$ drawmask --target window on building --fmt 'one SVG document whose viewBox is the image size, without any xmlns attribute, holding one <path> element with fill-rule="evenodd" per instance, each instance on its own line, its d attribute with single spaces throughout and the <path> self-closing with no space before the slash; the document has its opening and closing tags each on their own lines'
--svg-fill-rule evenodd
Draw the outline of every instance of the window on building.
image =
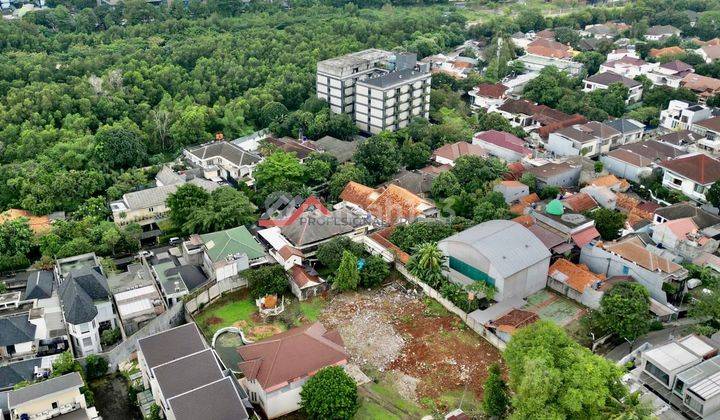
<svg viewBox="0 0 720 420">
<path fill-rule="evenodd" d="M 624 266 L 623 265 L 622 270 L 623 275 L 625 275 L 629 274 L 629 268 L 628 266 Z"/>
<path fill-rule="evenodd" d="M 674 185 L 681 186 L 682 184 L 682 180 L 677 178 L 673 178 L 673 181 L 672 181 Z"/>
<path fill-rule="evenodd" d="M 660 369 L 652 363 L 648 361 L 646 362 L 645 371 L 652 375 L 656 379 L 665 385 L 669 385 L 669 375 Z"/>
<path fill-rule="evenodd" d="M 701 414 L 703 413 L 703 403 L 700 401 L 694 398 L 689 394 L 685 396 L 685 404 L 692 409 L 698 413 Z"/>
<path fill-rule="evenodd" d="M 478 269 L 456 258 L 451 256 L 449 259 L 449 264 L 450 268 L 467 277 L 475 281 L 482 281 L 490 285 L 494 286 L 495 280 L 489 276 L 489 275 Z"/>
<path fill-rule="evenodd" d="M 682 380 L 678 379 L 676 379 L 674 387 L 674 391 L 679 394 L 682 394 L 683 386 L 684 388 L 684 383 Z"/>
<path fill-rule="evenodd" d="M 704 194 L 705 192 L 705 188 L 703 185 L 699 184 L 695 184 L 694 191 L 695 192 L 699 194 Z"/>
<path fill-rule="evenodd" d="M 89 337 L 85 338 L 83 338 L 82 341 L 83 347 L 91 347 L 92 345 L 92 339 Z"/>
</svg>

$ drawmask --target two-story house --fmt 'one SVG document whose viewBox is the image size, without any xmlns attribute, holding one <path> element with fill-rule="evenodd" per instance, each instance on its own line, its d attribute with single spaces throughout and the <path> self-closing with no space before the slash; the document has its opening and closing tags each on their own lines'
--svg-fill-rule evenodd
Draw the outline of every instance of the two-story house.
<svg viewBox="0 0 720 420">
<path fill-rule="evenodd" d="M 252 174 L 255 165 L 261 161 L 261 157 L 254 153 L 245 150 L 231 142 L 223 141 L 217 141 L 184 150 L 183 155 L 190 163 L 202 169 L 204 177 L 211 180 L 224 180 L 236 183 L 243 182 L 250 185 L 253 183 Z"/>
<path fill-rule="evenodd" d="M 593 157 L 606 152 L 620 145 L 623 138 L 622 133 L 604 123 L 592 121 L 585 124 L 578 124 L 560 129 L 551 133 L 548 138 L 548 142 L 546 148 L 558 156 L 578 156 Z"/>
<path fill-rule="evenodd" d="M 100 339 L 102 330 L 117 328 L 116 318 L 107 281 L 99 267 L 93 268 L 84 267 L 70 271 L 60 282 L 59 293 L 63 314 L 73 346 L 80 357 L 101 352 L 102 348 Z"/>
<path fill-rule="evenodd" d="M 79 373 L 73 372 L 64 375 L 28 385 L 19 389 L 8 392 L 6 404 L 10 420 L 48 420 L 52 418 L 86 420 L 97 420 L 101 419 L 95 407 L 89 406 L 81 390 L 85 385 L 83 380 Z"/>
<path fill-rule="evenodd" d="M 617 83 L 621 84 L 627 88 L 629 93 L 625 103 L 628 104 L 638 102 L 641 100 L 643 91 L 642 83 L 615 73 L 610 71 L 606 72 L 598 73 L 583 80 L 584 85 L 583 90 L 585 92 L 591 92 L 597 90 L 602 90 L 609 89 L 610 86 Z"/>
<path fill-rule="evenodd" d="M 661 111 L 660 116 L 660 126 L 672 130 L 683 130 L 688 129 L 694 124 L 712 117 L 712 109 L 708 107 L 701 105 L 681 100 L 671 100 L 666 109 Z"/>
</svg>

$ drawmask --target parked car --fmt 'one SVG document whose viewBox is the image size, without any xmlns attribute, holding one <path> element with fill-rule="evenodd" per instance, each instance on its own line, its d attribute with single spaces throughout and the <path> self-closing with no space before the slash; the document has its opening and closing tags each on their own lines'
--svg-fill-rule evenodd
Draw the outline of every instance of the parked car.
<svg viewBox="0 0 720 420">
<path fill-rule="evenodd" d="M 169 239 L 169 244 L 175 246 L 180 245 L 182 242 L 181 238 L 177 237 L 173 237 Z"/>
<path fill-rule="evenodd" d="M 141 257 L 146 259 L 151 257 L 155 254 L 151 251 L 146 250 L 142 250 L 137 254 Z"/>
</svg>

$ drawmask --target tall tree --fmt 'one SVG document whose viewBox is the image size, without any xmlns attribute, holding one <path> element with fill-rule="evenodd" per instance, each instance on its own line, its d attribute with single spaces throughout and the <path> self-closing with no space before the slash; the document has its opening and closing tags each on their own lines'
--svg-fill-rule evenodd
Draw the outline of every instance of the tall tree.
<svg viewBox="0 0 720 420">
<path fill-rule="evenodd" d="M 353 290 L 357 289 L 360 277 L 358 267 L 358 261 L 357 256 L 346 250 L 343 253 L 341 261 L 337 271 L 334 277 L 334 284 L 336 288 L 342 291 Z"/>
<path fill-rule="evenodd" d="M 187 183 L 177 188 L 175 192 L 169 195 L 167 199 L 167 205 L 170 210 L 169 217 L 174 226 L 180 230 L 189 220 L 191 214 L 198 208 L 202 207 L 208 200 L 210 196 L 204 189 L 194 184 Z"/>
<path fill-rule="evenodd" d="M 287 192 L 294 193 L 299 189 L 302 183 L 304 172 L 303 167 L 297 157 L 293 154 L 281 151 L 275 151 L 261 162 L 256 167 L 253 173 L 257 190 L 261 196 L 265 197 L 270 194 L 276 192 Z"/>
<path fill-rule="evenodd" d="M 27 218 L 21 218 L 0 223 L 0 255 L 9 257 L 19 255 L 25 256 L 31 250 L 34 235 L 29 225 Z"/>
<path fill-rule="evenodd" d="M 375 184 L 386 181 L 397 172 L 400 167 L 401 158 L 394 135 L 385 131 L 368 139 L 359 146 L 355 154 L 354 159 L 355 163 L 364 167 L 367 171 L 373 184 Z"/>
<path fill-rule="evenodd" d="M 603 239 L 608 240 L 614 240 L 620 236 L 620 231 L 624 226 L 626 216 L 620 212 L 609 209 L 601 208 L 591 213 L 591 217 L 595 222 L 595 226 Z"/>
<path fill-rule="evenodd" d="M 486 414 L 492 417 L 503 418 L 507 412 L 510 402 L 507 385 L 502 377 L 502 372 L 498 363 L 493 363 L 489 369 L 489 374 L 484 386 L 483 403 L 483 409 Z"/>
<path fill-rule="evenodd" d="M 322 369 L 304 384 L 300 393 L 300 406 L 310 419 L 327 419 L 348 420 L 353 418 L 359 407 L 356 382 L 340 366 L 330 366 Z"/>
<path fill-rule="evenodd" d="M 144 142 L 143 135 L 134 123 L 128 121 L 123 123 L 117 123 L 110 126 L 102 126 L 95 135 L 96 149 L 96 153 L 99 161 L 114 169 L 138 166 L 143 163 L 146 158 L 146 148 Z"/>
<path fill-rule="evenodd" d="M 649 331 L 651 323 L 650 310 L 650 299 L 648 291 L 643 285 L 633 282 L 622 282 L 615 285 L 603 295 L 598 313 L 600 321 L 605 330 L 614 333 L 632 343 L 639 337 Z"/>
</svg>

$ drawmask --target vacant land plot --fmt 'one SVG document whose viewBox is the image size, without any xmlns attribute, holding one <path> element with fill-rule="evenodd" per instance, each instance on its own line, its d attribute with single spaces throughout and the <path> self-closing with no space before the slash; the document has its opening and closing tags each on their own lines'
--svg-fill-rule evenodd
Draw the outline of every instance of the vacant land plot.
<svg viewBox="0 0 720 420">
<path fill-rule="evenodd" d="M 337 295 L 328 302 L 320 318 L 326 327 L 338 329 L 351 356 L 351 361 L 359 365 L 375 382 L 360 388 L 363 399 L 363 411 L 371 418 L 383 418 L 377 414 L 387 412 L 395 416 L 417 418 L 423 414 L 442 413 L 457 407 L 462 399 L 465 412 L 477 412 L 488 365 L 502 360 L 498 350 L 466 327 L 458 318 L 446 311 L 436 302 L 425 298 L 415 290 L 405 290 L 401 283 L 396 282 L 377 290 Z"/>
<path fill-rule="evenodd" d="M 248 298 L 246 291 L 227 294 L 194 316 L 203 333 L 210 340 L 215 332 L 224 327 L 234 326 L 242 329 L 247 338 L 254 341 L 274 335 L 287 329 L 283 323 L 273 322 L 268 323 L 260 317 L 254 302 Z"/>
</svg>

